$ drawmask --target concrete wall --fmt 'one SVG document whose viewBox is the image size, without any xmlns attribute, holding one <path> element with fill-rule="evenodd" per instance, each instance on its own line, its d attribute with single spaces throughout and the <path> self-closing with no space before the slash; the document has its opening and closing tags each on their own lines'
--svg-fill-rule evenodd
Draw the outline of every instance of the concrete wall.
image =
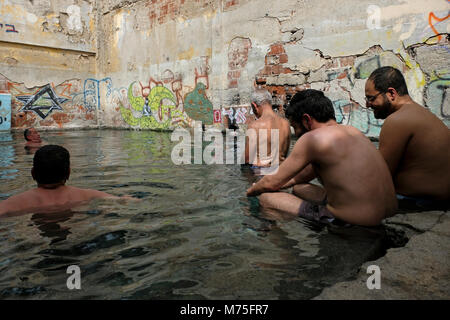
<svg viewBox="0 0 450 320">
<path fill-rule="evenodd" d="M 391 65 L 403 71 L 412 97 L 450 125 L 449 87 L 450 83 L 449 2 L 445 0 L 422 1 L 418 0 L 378 1 L 375 7 L 372 1 L 289 0 L 274 2 L 259 0 L 156 0 L 51 1 L 59 5 L 46 6 L 49 1 L 3 1 L 2 11 L 19 32 L 5 32 L 0 38 L 8 56 L 0 60 L 0 73 L 10 81 L 5 91 L 12 93 L 13 117 L 28 100 L 20 96 L 26 94 L 14 91 L 16 83 L 29 96 L 51 84 L 63 110 L 50 112 L 57 117 L 67 116 L 65 123 L 40 119 L 35 111 L 22 111 L 23 117 L 35 117 L 33 125 L 66 127 L 93 125 L 150 129 L 172 129 L 179 126 L 192 126 L 201 121 L 204 125 L 222 127 L 232 120 L 239 125 L 247 123 L 253 116 L 248 106 L 250 92 L 255 85 L 263 85 L 271 91 L 278 105 L 283 106 L 297 90 L 305 88 L 321 89 L 333 101 L 339 122 L 354 125 L 369 136 L 378 136 L 382 122 L 374 118 L 371 111 L 364 108 L 364 84 L 371 71 L 380 66 Z M 13 127 L 29 125 L 29 120 L 12 122 Z M 31 36 L 19 36 L 22 30 Z M 26 77 L 21 70 L 28 70 Z"/>
<path fill-rule="evenodd" d="M 45 0 L 20 1 L 16 0 L 0 0 L 0 93 L 7 93 L 11 94 L 12 127 L 51 127 L 55 128 L 88 126 L 97 124 L 97 113 L 88 97 L 85 100 L 86 80 L 96 76 L 96 55 L 97 5 L 94 0 L 88 1 L 59 0 L 55 1 Z"/>
</svg>

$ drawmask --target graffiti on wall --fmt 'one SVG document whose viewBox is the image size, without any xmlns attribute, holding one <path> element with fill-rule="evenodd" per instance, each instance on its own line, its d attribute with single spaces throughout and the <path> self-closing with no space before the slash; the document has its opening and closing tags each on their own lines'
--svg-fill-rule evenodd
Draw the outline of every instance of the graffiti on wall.
<svg viewBox="0 0 450 320">
<path fill-rule="evenodd" d="M 442 37 L 440 34 L 440 33 L 435 27 L 435 25 L 439 23 L 444 21 L 450 17 L 450 14 L 442 18 L 437 17 L 433 12 L 430 12 L 428 17 L 428 21 L 429 25 L 435 34 L 436 35 L 438 35 L 438 41 L 440 41 Z M 434 22 L 435 21 L 437 22 Z"/>
<path fill-rule="evenodd" d="M 12 24 L 4 24 L 0 23 L 0 29 L 5 29 L 3 30 L 7 33 L 20 33 L 14 28 L 16 27 Z"/>
<path fill-rule="evenodd" d="M 131 110 L 120 104 L 120 111 L 125 122 L 132 126 L 138 126 L 143 129 L 167 129 L 171 123 L 171 111 L 175 106 L 176 101 L 173 93 L 169 89 L 162 85 L 158 85 L 151 88 L 150 85 L 144 87 L 140 82 L 140 94 L 136 95 L 133 93 L 136 82 L 130 84 L 128 91 L 128 100 L 133 110 L 140 114 L 140 116 L 135 116 Z M 167 101 L 174 103 L 172 104 L 163 104 Z"/>
<path fill-rule="evenodd" d="M 63 111 L 61 104 L 67 101 L 67 98 L 57 96 L 53 88 L 49 83 L 32 95 L 26 95 L 16 96 L 16 100 L 17 99 L 25 104 L 18 112 L 33 111 L 43 119 L 44 119 L 55 110 Z"/>
<path fill-rule="evenodd" d="M 249 52 L 251 48 L 252 44 L 249 38 L 242 38 L 234 38 L 231 42 L 228 51 L 228 72 L 227 76 L 228 80 L 228 88 L 238 88 L 238 82 L 241 76 L 241 72 L 245 67 L 247 63 Z"/>
<path fill-rule="evenodd" d="M 447 126 L 450 126 L 450 74 L 447 74 L 441 77 L 438 77 L 428 83 L 425 89 L 426 97 L 426 106 L 435 114 L 444 121 Z"/>
<path fill-rule="evenodd" d="M 3 130 L 9 130 L 11 126 L 11 116 L 10 118 L 11 112 L 11 95 L 9 94 L 0 94 L 0 131 Z"/>
<path fill-rule="evenodd" d="M 96 118 L 95 113 L 87 109 L 84 105 L 83 97 L 84 93 L 81 80 L 68 80 L 56 86 L 52 83 L 39 88 L 32 91 L 23 84 L 12 82 L 8 80 L 3 80 L 6 81 L 5 91 L 11 95 L 11 127 L 29 127 L 33 126 L 40 127 L 57 127 L 61 128 L 70 123 L 74 125 L 76 121 L 81 121 L 78 125 L 82 126 L 96 123 Z"/>
<path fill-rule="evenodd" d="M 111 93 L 112 87 L 112 81 L 109 77 L 100 80 L 89 78 L 84 81 L 84 89 L 83 93 L 84 97 L 84 105 L 87 110 L 90 111 L 97 109 L 100 109 L 101 104 L 101 100 L 100 89 L 102 83 L 106 84 L 106 90 L 107 90 L 106 94 L 107 98 Z"/>
<path fill-rule="evenodd" d="M 209 100 L 206 94 L 206 86 L 201 82 L 196 85 L 194 90 L 186 95 L 184 102 L 184 109 L 186 113 L 190 118 L 202 121 L 203 124 L 208 125 L 213 125 L 213 105 Z"/>
<path fill-rule="evenodd" d="M 160 81 L 150 77 L 148 84 L 144 85 L 140 82 L 135 81 L 130 84 L 127 91 L 127 99 L 128 107 L 120 102 L 119 108 L 123 119 L 127 124 L 144 129 L 168 129 L 174 126 L 191 126 L 192 120 L 199 121 L 206 125 L 211 125 L 214 123 L 213 110 L 213 106 L 207 95 L 207 90 L 209 89 L 208 62 L 208 57 L 201 57 L 201 64 L 198 68 L 194 68 L 194 77 L 195 87 L 192 89 L 183 86 L 183 82 L 180 75 L 176 75 L 170 70 L 164 70 Z M 183 97 L 183 91 L 187 92 Z"/>
</svg>

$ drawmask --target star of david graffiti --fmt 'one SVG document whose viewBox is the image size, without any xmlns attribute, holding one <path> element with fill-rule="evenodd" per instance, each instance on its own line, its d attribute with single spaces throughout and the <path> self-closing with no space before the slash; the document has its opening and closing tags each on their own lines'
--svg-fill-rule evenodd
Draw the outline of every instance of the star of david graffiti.
<svg viewBox="0 0 450 320">
<path fill-rule="evenodd" d="M 53 110 L 59 110 L 63 111 L 61 104 L 68 100 L 67 98 L 59 97 L 56 95 L 53 89 L 50 84 L 48 84 L 45 86 L 35 94 L 31 95 L 17 96 L 17 99 L 24 103 L 24 106 L 18 112 L 29 111 L 33 111 L 37 114 L 44 120 Z"/>
</svg>

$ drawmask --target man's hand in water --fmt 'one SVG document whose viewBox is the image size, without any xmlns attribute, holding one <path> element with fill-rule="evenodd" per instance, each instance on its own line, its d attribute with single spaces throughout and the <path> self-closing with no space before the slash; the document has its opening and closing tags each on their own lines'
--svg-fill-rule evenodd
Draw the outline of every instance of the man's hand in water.
<svg viewBox="0 0 450 320">
<path fill-rule="evenodd" d="M 258 192 L 256 185 L 256 183 L 254 183 L 251 185 L 253 186 L 248 189 L 247 190 L 246 194 L 248 197 L 253 196 L 257 196 L 261 194 L 261 192 Z"/>
</svg>

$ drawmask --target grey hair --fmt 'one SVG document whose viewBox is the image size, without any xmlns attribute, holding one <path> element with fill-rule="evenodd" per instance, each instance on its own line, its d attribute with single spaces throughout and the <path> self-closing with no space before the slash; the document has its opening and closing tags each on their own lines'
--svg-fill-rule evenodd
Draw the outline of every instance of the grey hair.
<svg viewBox="0 0 450 320">
<path fill-rule="evenodd" d="M 259 106 L 265 102 L 270 104 L 271 106 L 272 104 L 272 97 L 268 90 L 264 89 L 260 89 L 258 88 L 253 91 L 251 95 L 251 102 L 255 102 L 254 103 Z"/>
</svg>

